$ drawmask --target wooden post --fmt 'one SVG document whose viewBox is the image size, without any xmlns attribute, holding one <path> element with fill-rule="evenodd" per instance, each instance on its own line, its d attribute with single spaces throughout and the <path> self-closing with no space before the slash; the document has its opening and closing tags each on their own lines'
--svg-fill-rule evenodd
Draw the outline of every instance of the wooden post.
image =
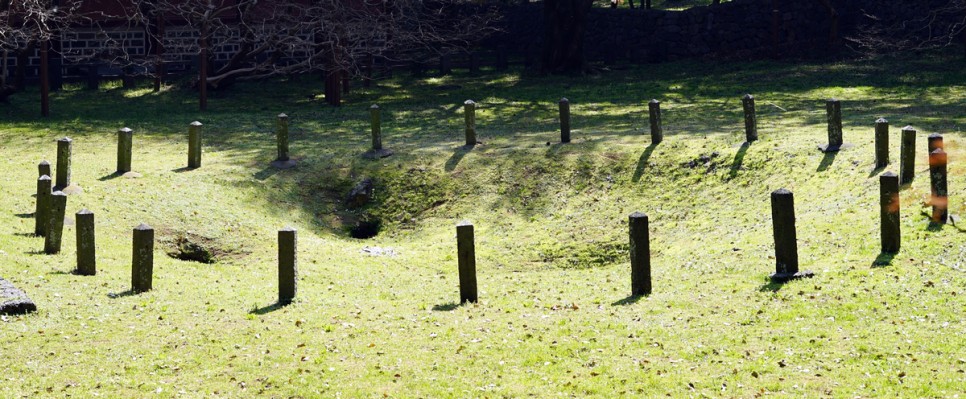
<svg viewBox="0 0 966 399">
<path fill-rule="evenodd" d="M 630 254 L 631 266 L 632 296 L 648 295 L 652 292 L 649 235 L 649 229 L 648 216 L 640 212 L 634 212 L 629 217 Z"/>
<path fill-rule="evenodd" d="M 35 235 L 42 236 L 47 236 L 47 225 L 49 221 L 52 187 L 51 177 L 47 175 L 43 175 L 38 179 L 37 188 L 35 218 Z"/>
<path fill-rule="evenodd" d="M 186 167 L 193 169 L 201 167 L 202 157 L 202 134 L 203 124 L 198 121 L 194 121 L 189 125 L 188 152 L 188 166 Z"/>
<path fill-rule="evenodd" d="M 895 253 L 899 252 L 901 239 L 900 228 L 900 211 L 899 180 L 898 176 L 892 172 L 886 172 L 880 176 L 880 208 L 881 230 L 881 244 L 883 253 Z"/>
<path fill-rule="evenodd" d="M 944 149 L 943 135 L 936 133 L 934 133 L 929 135 L 927 139 L 927 143 L 928 153 L 931 154 L 938 148 L 945 150 Z"/>
<path fill-rule="evenodd" d="M 271 164 L 273 167 L 281 169 L 286 169 L 294 167 L 296 164 L 295 160 L 290 159 L 289 148 L 289 117 L 283 113 L 277 116 L 276 131 L 277 157 Z"/>
<path fill-rule="evenodd" d="M 889 124 L 887 120 L 883 118 L 880 118 L 875 121 L 875 168 L 877 169 L 885 167 L 889 164 Z"/>
<path fill-rule="evenodd" d="M 477 291 L 474 231 L 473 225 L 467 221 L 463 221 L 457 225 L 458 267 L 459 271 L 460 293 L 460 303 L 477 302 L 478 298 Z"/>
<path fill-rule="evenodd" d="M 663 141 L 663 131 L 661 117 L 661 111 L 660 106 L 661 102 L 656 99 L 652 99 L 648 104 L 649 110 L 649 118 L 651 134 L 651 140 L 652 144 L 658 144 Z"/>
<path fill-rule="evenodd" d="M 571 140 L 570 135 L 570 106 L 568 98 L 561 98 L 559 101 L 559 116 L 560 120 L 561 140 L 562 143 L 570 143 Z"/>
<path fill-rule="evenodd" d="M 750 94 L 746 94 L 742 99 L 744 113 L 744 117 L 746 137 L 746 142 L 749 143 L 756 141 L 758 138 L 756 110 L 755 100 L 754 96 Z"/>
<path fill-rule="evenodd" d="M 297 280 L 298 276 L 297 261 L 297 230 L 291 227 L 288 227 L 278 231 L 278 263 L 279 295 L 278 304 L 290 304 L 294 299 L 297 293 Z"/>
<path fill-rule="evenodd" d="M 131 171 L 132 153 L 133 131 L 125 126 L 117 132 L 117 140 L 118 144 L 117 151 L 117 163 L 116 174 L 122 174 Z"/>
<path fill-rule="evenodd" d="M 775 282 L 784 282 L 794 279 L 813 276 L 812 272 L 808 271 L 800 272 L 797 248 L 797 241 L 795 221 L 794 200 L 792 192 L 785 189 L 778 189 L 771 194 L 771 200 L 775 248 L 776 272 L 769 277 Z"/>
<path fill-rule="evenodd" d="M 914 180 L 915 170 L 915 154 L 916 130 L 909 125 L 901 129 L 900 167 L 900 185 L 905 185 L 910 183 Z"/>
<path fill-rule="evenodd" d="M 67 199 L 67 195 L 60 191 L 54 191 L 50 197 L 50 208 L 47 221 L 47 231 L 45 236 L 44 251 L 47 254 L 55 254 L 60 252 L 61 247 L 63 230 Z"/>
<path fill-rule="evenodd" d="M 827 144 L 819 146 L 819 149 L 824 152 L 832 152 L 839 151 L 843 146 L 841 104 L 840 100 L 832 98 L 826 101 L 828 138 L 829 142 Z"/>
<path fill-rule="evenodd" d="M 476 145 L 477 141 L 475 125 L 475 115 L 476 103 L 472 100 L 466 100 L 464 104 L 465 132 L 466 146 L 471 147 Z"/>
<path fill-rule="evenodd" d="M 148 291 L 153 288 L 153 263 L 154 231 L 152 227 L 142 223 L 133 230 L 132 282 L 132 292 L 139 293 Z"/>
<path fill-rule="evenodd" d="M 948 204 L 947 155 L 942 148 L 937 148 L 929 154 L 930 173 L 931 203 L 933 208 L 932 217 L 932 222 L 945 224 L 948 220 Z"/>
<path fill-rule="evenodd" d="M 95 231 L 94 214 L 86 208 L 76 213 L 76 245 L 77 265 L 76 274 L 92 276 L 96 274 L 95 245 Z"/>
<path fill-rule="evenodd" d="M 42 160 L 38 165 L 38 177 L 43 176 L 50 176 L 52 175 L 50 163 L 46 160 Z"/>
<path fill-rule="evenodd" d="M 69 137 L 65 137 L 57 140 L 57 159 L 56 172 L 55 189 L 59 190 L 68 187 L 71 182 L 71 167 L 72 141 Z"/>
</svg>

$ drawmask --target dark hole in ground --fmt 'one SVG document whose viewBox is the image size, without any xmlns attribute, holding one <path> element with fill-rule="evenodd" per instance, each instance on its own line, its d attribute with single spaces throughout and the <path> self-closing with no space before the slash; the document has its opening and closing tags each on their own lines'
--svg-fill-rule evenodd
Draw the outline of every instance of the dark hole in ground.
<svg viewBox="0 0 966 399">
<path fill-rule="evenodd" d="M 372 220 L 363 220 L 358 222 L 350 231 L 350 236 L 359 239 L 367 239 L 375 237 L 380 232 L 381 226 L 381 221 L 377 219 Z"/>
<path fill-rule="evenodd" d="M 204 242 L 196 242 L 189 236 L 181 236 L 176 238 L 173 244 L 174 248 L 168 252 L 169 256 L 180 260 L 193 261 L 208 264 L 215 263 L 217 259 L 216 251 L 211 248 Z"/>
</svg>

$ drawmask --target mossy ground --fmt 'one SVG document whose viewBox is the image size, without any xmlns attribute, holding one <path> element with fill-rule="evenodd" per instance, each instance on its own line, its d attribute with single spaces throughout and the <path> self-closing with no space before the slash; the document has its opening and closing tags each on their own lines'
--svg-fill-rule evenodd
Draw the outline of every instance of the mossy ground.
<svg viewBox="0 0 966 399">
<path fill-rule="evenodd" d="M 839 63 L 677 63 L 638 67 L 578 78 L 528 76 L 519 71 L 414 79 L 398 77 L 352 93 L 342 108 L 323 106 L 316 77 L 243 84 L 211 99 L 209 113 L 197 112 L 193 93 L 172 86 L 160 93 L 110 87 L 95 93 L 72 87 L 53 96 L 52 119 L 37 118 L 36 93 L 24 93 L 0 108 L 0 210 L 0 274 L 26 291 L 41 309 L 26 317 L 6 317 L 0 325 L 0 396 L 213 397 L 567 397 L 664 396 L 951 397 L 965 393 L 966 225 L 930 226 L 923 205 L 929 194 L 924 136 L 935 131 L 946 135 L 952 214 L 966 215 L 962 125 L 966 122 L 963 59 L 938 54 Z M 74 137 L 74 179 L 85 191 L 68 199 L 68 213 L 91 208 L 97 222 L 97 277 L 74 276 L 74 230 L 68 226 L 61 255 L 41 255 L 42 240 L 32 236 L 36 163 L 55 156 L 54 138 Z M 879 255 L 878 179 L 873 167 L 873 121 L 882 116 L 892 123 L 890 170 L 897 170 L 899 127 L 917 127 L 917 180 L 902 192 L 902 251 L 893 258 Z M 197 234 L 243 253 L 212 264 L 178 261 L 156 246 L 154 291 L 130 296 L 131 229 L 142 221 L 159 229 Z M 801 267 L 816 272 L 815 278 L 773 286 L 766 278 L 774 269 L 769 193 L 783 186 L 795 192 Z M 636 210 L 650 215 L 654 294 L 630 298 L 626 216 Z M 299 294 L 294 305 L 276 307 L 276 230 L 289 225 L 299 228 Z M 455 226 L 461 219 L 475 222 L 480 304 L 458 306 Z M 826 140 L 824 99 L 842 98 L 846 141 L 855 147 L 825 155 L 815 148 Z M 296 169 L 274 170 L 274 115 L 289 114 Z M 117 128 L 135 129 L 134 169 L 141 178 L 113 178 Z M 384 142 L 396 155 L 375 162 L 361 157 L 368 147 L 368 105 L 382 106 Z M 187 125 L 195 119 L 206 124 L 203 168 L 187 171 Z M 756 94 L 761 141 L 744 147 L 740 96 Z M 481 145 L 463 150 L 461 102 L 469 97 L 481 104 L 477 117 Z M 347 210 L 343 196 L 364 176 L 376 179 L 375 203 L 359 210 Z M 648 137 L 646 100 L 662 99 L 665 141 L 654 147 Z M 556 99 L 571 99 L 573 144 L 558 144 Z M 383 231 L 371 240 L 350 239 L 347 226 L 360 218 L 379 218 Z M 392 248 L 391 256 L 374 256 L 366 247 Z"/>
</svg>

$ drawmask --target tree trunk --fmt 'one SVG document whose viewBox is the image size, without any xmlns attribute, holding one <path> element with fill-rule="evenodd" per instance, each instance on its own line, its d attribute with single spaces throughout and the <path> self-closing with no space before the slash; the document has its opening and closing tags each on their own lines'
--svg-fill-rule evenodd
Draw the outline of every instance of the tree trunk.
<svg viewBox="0 0 966 399">
<path fill-rule="evenodd" d="M 593 0 L 544 0 L 544 38 L 542 56 L 541 73 L 582 73 L 585 68 L 585 63 L 583 51 L 584 33 L 586 28 L 587 18 Z"/>
</svg>

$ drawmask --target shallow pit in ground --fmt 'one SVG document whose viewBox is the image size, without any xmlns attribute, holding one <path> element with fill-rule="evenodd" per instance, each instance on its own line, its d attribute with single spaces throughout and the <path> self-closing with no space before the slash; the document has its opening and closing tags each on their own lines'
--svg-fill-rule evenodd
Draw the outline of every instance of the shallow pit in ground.
<svg viewBox="0 0 966 399">
<path fill-rule="evenodd" d="M 210 264 L 244 256 L 246 253 L 224 243 L 217 239 L 204 236 L 190 232 L 172 231 L 163 231 L 159 240 L 167 255 L 175 259 Z"/>
</svg>

